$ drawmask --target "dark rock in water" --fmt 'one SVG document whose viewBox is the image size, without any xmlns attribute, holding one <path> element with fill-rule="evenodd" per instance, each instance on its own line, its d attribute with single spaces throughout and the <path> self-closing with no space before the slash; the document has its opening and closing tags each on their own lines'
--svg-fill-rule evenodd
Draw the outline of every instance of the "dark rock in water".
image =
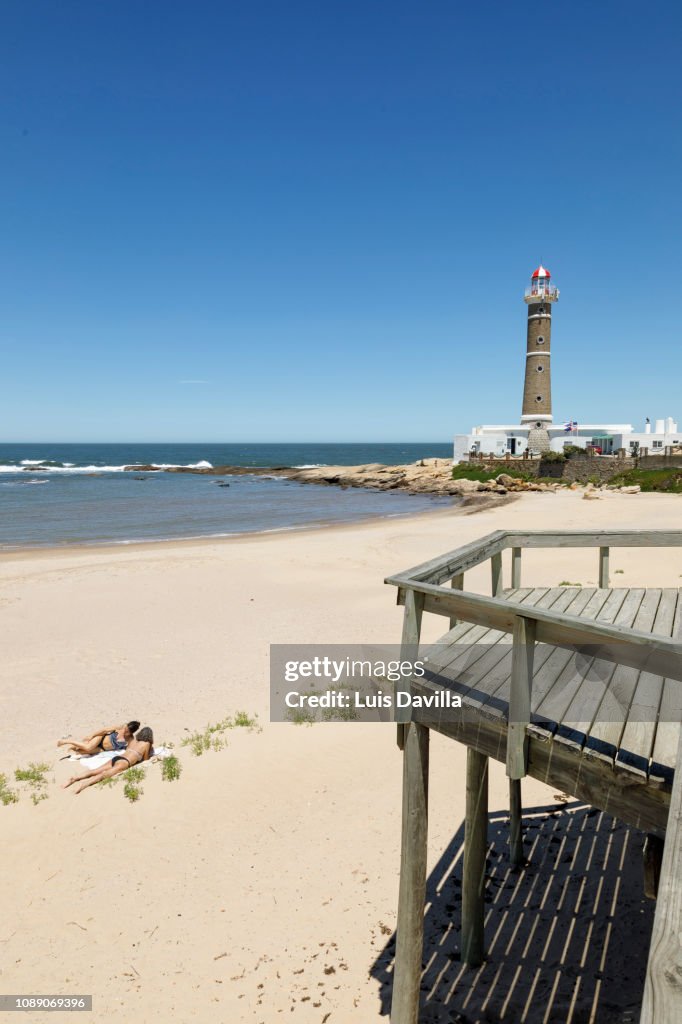
<svg viewBox="0 0 682 1024">
<path fill-rule="evenodd" d="M 230 486 L 230 484 L 226 482 L 218 482 L 218 486 L 222 488 L 229 488 Z"/>
<path fill-rule="evenodd" d="M 150 478 L 143 476 L 137 476 L 132 479 L 134 479 L 140 481 L 145 481 Z"/>
<path fill-rule="evenodd" d="M 124 471 L 145 472 L 145 473 L 154 472 L 160 472 L 159 467 L 149 464 L 138 464 L 134 465 L 128 465 L 124 466 Z"/>
</svg>

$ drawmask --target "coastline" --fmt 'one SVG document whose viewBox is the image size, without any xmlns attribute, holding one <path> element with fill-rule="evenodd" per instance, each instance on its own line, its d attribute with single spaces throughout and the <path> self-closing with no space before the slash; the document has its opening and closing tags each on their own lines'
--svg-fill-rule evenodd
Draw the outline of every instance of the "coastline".
<svg viewBox="0 0 682 1024">
<path fill-rule="evenodd" d="M 448 510 L 406 517 L 236 538 L 26 552 L 1 558 L 4 725 L 0 773 L 41 761 L 50 764 L 48 798 L 35 807 L 27 796 L 1 810 L 0 854 L 11 868 L 0 876 L 5 988 L 18 992 L 74 990 L 93 992 L 112 1020 L 125 1020 L 132 1001 L 149 1022 L 205 1018 L 274 1021 L 294 1008 L 302 1024 L 382 1021 L 382 964 L 389 964 L 398 886 L 401 763 L 391 725 L 322 724 L 310 726 L 268 724 L 270 643 L 398 643 L 403 615 L 383 578 L 500 528 L 642 526 L 675 528 L 679 519 L 679 500 L 675 495 L 611 493 L 587 505 L 579 492 L 531 493 L 471 516 Z M 56 758 L 55 740 L 133 716 L 154 728 L 156 742 L 175 742 L 184 768 L 179 782 L 163 782 L 158 764 L 148 766 L 139 803 L 127 803 L 120 787 L 90 789 L 78 797 L 59 788 L 72 768 Z M 465 748 L 433 738 L 429 872 L 446 857 L 464 815 Z M 663 549 L 613 549 L 612 570 L 625 586 L 680 586 L 682 566 Z M 595 553 L 528 551 L 523 584 L 557 586 L 563 579 L 595 586 Z M 257 716 L 263 731 L 232 730 L 226 748 L 193 758 L 181 738 L 240 709 Z M 636 1004 L 639 986 L 621 933 L 603 981 L 614 999 Z M 127 928 L 102 926 L 113 905 L 124 906 L 132 895 L 155 913 L 143 918 L 133 946 Z M 524 808 L 562 815 L 560 795 L 529 778 L 524 781 Z M 557 919 L 555 933 L 561 937 L 591 928 L 594 940 L 605 941 L 608 920 L 580 915 Z M 506 814 L 508 795 L 504 765 L 491 763 L 490 810 Z M 467 587 L 489 594 L 489 566 L 467 573 Z M 442 621 L 428 615 L 423 623 L 426 643 L 442 632 Z M 120 857 L 125 843 L 134 843 L 135 858 Z"/>
</svg>

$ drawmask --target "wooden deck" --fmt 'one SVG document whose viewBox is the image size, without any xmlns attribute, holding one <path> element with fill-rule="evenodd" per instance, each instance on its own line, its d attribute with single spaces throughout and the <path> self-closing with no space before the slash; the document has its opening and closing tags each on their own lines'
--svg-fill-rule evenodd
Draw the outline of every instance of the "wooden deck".
<svg viewBox="0 0 682 1024">
<path fill-rule="evenodd" d="M 563 786 L 626 822 L 664 836 L 680 729 L 682 687 L 676 680 L 599 658 L 597 644 L 579 652 L 540 642 L 535 649 L 528 734 L 528 773 L 554 786 Z M 415 713 L 414 719 L 459 740 L 489 756 L 505 761 L 511 682 L 513 642 L 510 633 L 462 622 L 446 633 L 434 646 L 422 649 L 430 668 L 424 681 L 413 681 L 413 692 L 427 694 L 443 686 L 462 696 L 462 713 L 440 718 Z M 682 636 L 682 588 L 665 589 L 560 587 L 504 590 L 502 597 L 530 609 L 549 610 L 665 637 Z M 641 786 L 652 787 L 653 793 L 640 792 Z"/>
<path fill-rule="evenodd" d="M 412 694 L 431 696 L 445 688 L 460 696 L 462 709 L 414 710 L 397 715 L 399 745 L 404 752 L 401 872 L 392 1014 L 393 1024 L 416 1024 L 419 1012 L 427 831 L 429 734 L 432 729 L 467 745 L 465 846 L 462 891 L 462 959 L 473 968 L 483 962 L 488 757 L 504 761 L 510 781 L 510 856 L 513 864 L 523 864 L 521 779 L 528 774 L 649 833 L 650 850 L 660 853 L 667 830 L 660 887 L 667 905 L 657 907 L 643 1018 L 649 1024 L 682 1018 L 682 773 L 675 771 L 682 748 L 682 588 L 610 588 L 609 557 L 611 547 L 682 547 L 682 531 L 571 531 L 499 532 L 386 580 L 398 588 L 398 602 L 405 607 L 401 655 L 412 660 L 428 658 L 428 673 L 411 678 Z M 521 587 L 521 557 L 526 547 L 593 547 L 598 549 L 600 587 Z M 466 571 L 490 559 L 492 598 L 465 591 Z M 436 644 L 419 646 L 423 613 L 447 617 L 450 627 Z M 504 588 L 502 554 L 511 548 L 511 587 Z"/>
</svg>

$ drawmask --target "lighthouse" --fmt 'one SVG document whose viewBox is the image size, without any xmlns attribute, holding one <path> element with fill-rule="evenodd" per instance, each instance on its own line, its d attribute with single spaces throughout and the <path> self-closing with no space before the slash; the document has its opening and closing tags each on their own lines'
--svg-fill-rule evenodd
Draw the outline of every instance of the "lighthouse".
<svg viewBox="0 0 682 1024">
<path fill-rule="evenodd" d="M 527 342 L 524 389 L 521 424 L 529 428 L 528 447 L 531 451 L 542 453 L 551 449 L 548 428 L 552 423 L 551 390 L 551 343 L 552 305 L 559 299 L 559 291 L 551 282 L 551 275 L 549 270 L 541 265 L 532 273 L 530 286 L 526 290 L 524 298 L 528 308 L 527 329 Z"/>
</svg>

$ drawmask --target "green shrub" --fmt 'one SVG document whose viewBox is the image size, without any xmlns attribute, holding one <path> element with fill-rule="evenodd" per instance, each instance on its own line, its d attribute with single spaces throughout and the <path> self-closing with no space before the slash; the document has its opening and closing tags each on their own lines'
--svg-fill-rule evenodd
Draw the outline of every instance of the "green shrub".
<svg viewBox="0 0 682 1024">
<path fill-rule="evenodd" d="M 568 459 L 575 457 L 585 456 L 585 450 L 581 447 L 573 444 L 569 444 L 564 446 L 563 451 L 564 456 Z"/>
<path fill-rule="evenodd" d="M 10 804 L 18 802 L 19 797 L 16 791 L 9 789 L 7 785 L 7 778 L 5 774 L 0 774 L 0 801 L 4 806 L 8 806 Z"/>
<path fill-rule="evenodd" d="M 180 777 L 182 770 L 182 766 L 180 761 L 176 755 L 171 755 L 162 761 L 162 780 L 167 781 L 177 781 Z"/>
<path fill-rule="evenodd" d="M 682 494 L 682 467 L 668 467 L 659 469 L 640 469 L 636 468 L 617 474 L 609 479 L 609 484 L 616 486 L 628 486 L 639 485 L 642 491 L 649 492 L 658 492 Z"/>
<path fill-rule="evenodd" d="M 28 769 L 16 769 L 14 774 L 16 782 L 27 782 L 31 788 L 38 789 L 43 787 L 48 783 L 44 776 L 50 767 L 48 764 L 30 762 Z"/>
<path fill-rule="evenodd" d="M 564 452 L 549 451 L 541 455 L 541 463 L 561 463 L 567 461 Z"/>
</svg>

